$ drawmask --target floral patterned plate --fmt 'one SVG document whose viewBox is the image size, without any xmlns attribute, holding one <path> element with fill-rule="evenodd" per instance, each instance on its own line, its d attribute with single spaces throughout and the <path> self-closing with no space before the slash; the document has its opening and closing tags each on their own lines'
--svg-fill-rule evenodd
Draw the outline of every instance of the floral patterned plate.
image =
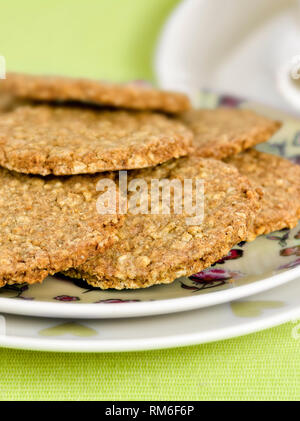
<svg viewBox="0 0 300 421">
<path fill-rule="evenodd" d="M 143 316 L 184 311 L 223 303 L 261 292 L 283 284 L 300 276 L 300 224 L 292 230 L 285 229 L 266 236 L 262 236 L 250 243 L 240 243 L 223 259 L 208 269 L 192 276 L 178 279 L 170 285 L 154 286 L 148 289 L 128 291 L 98 290 L 84 282 L 60 277 L 49 277 L 40 285 L 12 285 L 0 289 L 0 311 L 10 313 L 34 316 L 76 318 L 109 318 Z M 209 108 L 219 105 L 250 107 L 282 120 L 285 124 L 278 134 L 265 144 L 260 145 L 259 149 L 284 156 L 300 164 L 300 121 L 286 115 L 229 97 L 221 97 L 208 93 L 200 93 L 198 103 Z"/>
<path fill-rule="evenodd" d="M 300 340 L 300 315 L 300 278 L 287 284 L 253 296 L 244 300 L 233 301 L 216 306 L 175 314 L 139 318 L 75 320 L 20 316 L 7 314 L 0 314 L 0 347 L 7 347 L 34 350 L 80 352 L 112 352 L 145 350 L 166 348 L 197 344 L 220 340 L 243 335 L 272 327 L 290 321 L 294 322 L 291 326 L 291 336 L 296 340 Z"/>
</svg>

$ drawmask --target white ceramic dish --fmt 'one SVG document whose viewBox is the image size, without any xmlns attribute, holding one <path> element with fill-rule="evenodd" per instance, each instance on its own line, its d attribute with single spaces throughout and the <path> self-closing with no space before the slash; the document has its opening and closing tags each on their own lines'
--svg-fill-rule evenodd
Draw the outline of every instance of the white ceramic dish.
<svg viewBox="0 0 300 421">
<path fill-rule="evenodd" d="M 299 0 L 227 0 L 223 2 L 216 0 L 186 0 L 181 2 L 166 21 L 156 49 L 154 66 L 158 83 L 165 89 L 181 89 L 192 95 L 199 89 L 208 89 L 216 92 L 233 94 L 289 111 L 300 109 L 300 85 L 292 83 L 290 72 L 293 67 L 292 61 L 297 57 L 298 69 L 300 68 L 299 47 L 300 39 Z"/>
<path fill-rule="evenodd" d="M 300 278 L 282 287 L 281 286 L 242 301 L 229 302 L 221 305 L 177 314 L 150 317 L 108 320 L 72 320 L 36 318 L 4 314 L 0 315 L 0 347 L 7 347 L 34 350 L 80 352 L 109 352 L 136 351 L 175 347 L 197 344 L 226 339 L 251 333 L 278 325 L 291 320 L 295 322 L 291 327 L 291 334 L 296 339 L 300 339 L 300 320 L 296 321 L 300 316 Z"/>
</svg>

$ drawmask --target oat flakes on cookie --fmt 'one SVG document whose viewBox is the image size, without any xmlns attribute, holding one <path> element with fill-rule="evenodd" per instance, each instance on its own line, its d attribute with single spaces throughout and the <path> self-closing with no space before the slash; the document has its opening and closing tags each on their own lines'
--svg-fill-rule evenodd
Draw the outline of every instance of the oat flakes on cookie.
<svg viewBox="0 0 300 421">
<path fill-rule="evenodd" d="M 243 176 L 233 167 L 212 159 L 190 158 L 180 158 L 163 164 L 155 168 L 129 172 L 129 179 L 141 178 L 150 183 L 151 179 L 177 179 L 181 182 L 185 179 L 202 179 L 204 183 L 205 194 L 204 203 L 204 221 L 199 225 L 188 225 L 186 219 L 186 213 L 178 214 L 172 212 L 168 215 L 136 214 L 129 213 L 125 216 L 124 223 L 118 232 L 119 241 L 99 255 L 74 269 L 69 270 L 66 275 L 76 278 L 83 278 L 91 285 L 102 288 L 128 289 L 143 288 L 153 285 L 170 283 L 180 276 L 187 276 L 204 269 L 228 253 L 234 245 L 247 238 L 255 216 L 260 206 L 260 192 L 256 192 L 247 179 Z"/>
<path fill-rule="evenodd" d="M 120 218 L 116 215 L 98 215 L 96 208 L 96 199 L 99 194 L 96 190 L 96 184 L 100 176 L 51 177 L 46 178 L 23 175 L 0 168 L 0 225 L 1 229 L 0 244 L 0 285 L 26 282 L 31 283 L 41 282 L 48 275 L 78 265 L 108 246 L 115 241 Z"/>
<path fill-rule="evenodd" d="M 19 107 L 11 112 L 0 115 L 0 165 L 12 170 L 24 173 L 46 175 L 50 174 L 61 175 L 67 175 L 102 172 L 109 170 L 140 168 L 157 165 L 170 159 L 185 155 L 192 151 L 193 133 L 181 123 L 174 119 L 161 114 L 148 112 L 116 110 L 103 110 L 83 109 L 75 107 L 53 107 L 44 105 Z"/>
<path fill-rule="evenodd" d="M 236 167 L 240 173 L 248 177 L 250 181 L 261 187 L 264 194 L 262 200 L 262 208 L 255 219 L 252 231 L 249 236 L 249 240 L 253 240 L 256 236 L 285 228 L 292 228 L 296 226 L 300 217 L 300 166 L 295 164 L 281 157 L 257 151 L 253 149 L 227 159 L 226 162 Z"/>
<path fill-rule="evenodd" d="M 260 115 L 251 110 L 231 108 L 218 108 L 216 109 L 196 109 L 188 111 L 181 116 L 182 121 L 194 132 L 195 154 L 201 157 L 208 157 L 218 159 L 222 159 L 234 155 L 259 143 L 267 141 L 280 127 L 281 123 Z"/>
<path fill-rule="evenodd" d="M 48 76 L 12 73 L 7 73 L 6 80 L 0 82 L 5 90 L 20 98 L 43 101 L 77 101 L 81 102 L 123 108 L 146 110 L 153 110 L 171 113 L 176 113 L 184 111 L 190 108 L 190 103 L 188 98 L 185 94 L 164 91 L 152 88 L 140 83 L 130 83 L 120 84 L 88 79 L 56 76 Z"/>
</svg>

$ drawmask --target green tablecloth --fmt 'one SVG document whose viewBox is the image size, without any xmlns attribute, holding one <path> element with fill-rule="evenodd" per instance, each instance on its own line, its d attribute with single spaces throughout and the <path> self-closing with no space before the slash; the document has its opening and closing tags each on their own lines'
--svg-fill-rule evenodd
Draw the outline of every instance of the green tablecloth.
<svg viewBox="0 0 300 421">
<path fill-rule="evenodd" d="M 0 350 L 0 385 L 1 399 L 92 400 L 176 400 L 269 399 L 299 399 L 300 387 L 299 383 L 300 373 L 299 348 L 300 342 L 292 337 L 292 329 L 295 325 L 291 323 L 273 329 L 243 337 L 204 345 L 168 350 L 120 354 L 72 354 L 33 352 L 9 350 Z"/>
<path fill-rule="evenodd" d="M 70 400 L 167 399 L 181 400 L 226 399 L 300 399 L 300 376 L 299 341 L 293 338 L 291 332 L 294 325 L 290 323 L 273 329 L 239 338 L 205 345 L 169 350 L 120 354 L 61 354 L 0 349 L 0 399 Z M 153 78 L 151 67 L 152 54 L 159 30 L 168 13 L 177 4 L 179 0 L 44 0 L 11 0 L 7 3 L 2 0 L 0 20 L 0 55 L 5 55 L 8 69 L 19 71 L 81 75 L 118 80 Z"/>
</svg>

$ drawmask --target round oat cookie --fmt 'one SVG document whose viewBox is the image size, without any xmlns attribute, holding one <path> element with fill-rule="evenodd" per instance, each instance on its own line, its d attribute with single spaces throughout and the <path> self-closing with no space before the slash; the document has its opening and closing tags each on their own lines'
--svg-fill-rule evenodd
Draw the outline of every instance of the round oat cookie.
<svg viewBox="0 0 300 421">
<path fill-rule="evenodd" d="M 0 82 L 1 88 L 20 98 L 43 101 L 76 101 L 87 103 L 132 109 L 145 110 L 153 110 L 171 113 L 176 113 L 184 111 L 190 108 L 190 103 L 187 96 L 180 93 L 163 91 L 150 87 L 145 84 L 136 82 L 120 84 L 88 79 L 56 76 L 50 76 L 34 75 L 14 73 L 7 73 L 6 79 Z"/>
<path fill-rule="evenodd" d="M 248 177 L 250 181 L 261 187 L 263 191 L 262 208 L 255 219 L 252 231 L 249 236 L 249 240 L 253 240 L 256 236 L 285 228 L 292 228 L 296 226 L 300 217 L 300 167 L 285 159 L 277 156 L 257 151 L 253 149 L 227 159 L 226 162 L 234 166 L 244 175 Z"/>
<path fill-rule="evenodd" d="M 99 194 L 96 190 L 96 184 L 100 176 L 49 177 L 45 178 L 34 176 L 23 175 L 0 168 L 0 225 L 1 229 L 0 244 L 0 285 L 26 282 L 31 283 L 41 282 L 47 275 L 78 265 L 108 246 L 115 240 L 120 218 L 116 215 L 99 215 L 96 209 L 96 199 Z"/>
<path fill-rule="evenodd" d="M 11 112 L 0 115 L 0 165 L 19 172 L 44 175 L 52 174 L 59 175 L 65 175 L 101 172 L 109 170 L 140 168 L 156 165 L 175 157 L 180 157 L 192 151 L 193 133 L 181 123 L 164 115 L 154 113 L 134 111 L 116 111 L 84 109 L 73 107 L 52 107 L 44 105 L 19 107 Z"/>
<path fill-rule="evenodd" d="M 231 108 L 218 108 L 207 110 L 201 109 L 188 111 L 181 116 L 182 121 L 194 132 L 195 154 L 201 157 L 208 157 L 218 159 L 222 159 L 236 154 L 257 144 L 267 141 L 280 127 L 281 123 L 260 115 L 251 110 Z"/>
<path fill-rule="evenodd" d="M 259 208 L 259 195 L 244 176 L 240 175 L 236 169 L 219 161 L 210 159 L 192 158 L 183 158 L 160 165 L 156 168 L 131 172 L 129 179 L 142 178 L 148 182 L 148 187 L 152 179 L 177 179 L 182 182 L 186 179 L 194 180 L 201 179 L 204 183 L 204 220 L 198 225 L 189 225 L 186 219 L 187 213 L 175 214 L 172 206 L 170 215 L 154 214 L 134 214 L 130 211 L 125 217 L 124 223 L 118 233 L 119 241 L 95 258 L 65 273 L 68 276 L 85 279 L 91 285 L 102 288 L 128 289 L 143 288 L 158 284 L 167 284 L 182 276 L 188 276 L 204 269 L 228 253 L 233 246 L 247 237 L 254 218 Z M 192 196 L 195 200 L 195 188 Z"/>
</svg>

